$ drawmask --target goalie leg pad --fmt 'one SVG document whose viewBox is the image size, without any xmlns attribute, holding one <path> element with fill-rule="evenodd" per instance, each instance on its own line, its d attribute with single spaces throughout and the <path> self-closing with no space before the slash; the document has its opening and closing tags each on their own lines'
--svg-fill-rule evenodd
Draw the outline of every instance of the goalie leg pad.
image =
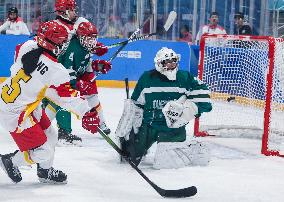
<svg viewBox="0 0 284 202">
<path fill-rule="evenodd" d="M 154 159 L 154 163 L 153 167 L 156 169 L 162 169 L 181 168 L 187 166 L 207 166 L 210 160 L 210 153 L 208 147 L 203 143 L 196 141 L 191 141 L 189 142 L 161 142 L 157 144 L 157 148 Z"/>
<path fill-rule="evenodd" d="M 126 99 L 124 103 L 124 108 L 123 113 L 121 117 L 115 133 L 117 137 L 123 137 L 127 140 L 129 139 L 129 135 L 133 127 L 133 129 L 135 134 L 137 134 L 140 126 L 141 126 L 143 118 L 143 109 L 142 109 L 135 105 L 131 99 Z"/>
</svg>

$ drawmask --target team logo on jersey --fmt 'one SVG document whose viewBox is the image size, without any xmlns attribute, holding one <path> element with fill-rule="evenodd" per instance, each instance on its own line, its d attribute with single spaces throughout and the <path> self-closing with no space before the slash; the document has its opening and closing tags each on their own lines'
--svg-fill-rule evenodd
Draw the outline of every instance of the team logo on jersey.
<svg viewBox="0 0 284 202">
<path fill-rule="evenodd" d="M 153 103 L 153 109 L 161 109 L 165 106 L 168 101 L 164 100 L 154 100 Z"/>
</svg>

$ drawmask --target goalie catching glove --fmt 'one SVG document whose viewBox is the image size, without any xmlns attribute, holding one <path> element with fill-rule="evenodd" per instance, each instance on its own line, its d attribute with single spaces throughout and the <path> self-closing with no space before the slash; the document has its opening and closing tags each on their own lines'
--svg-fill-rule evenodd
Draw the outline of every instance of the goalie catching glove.
<svg viewBox="0 0 284 202">
<path fill-rule="evenodd" d="M 179 99 L 174 101 L 170 101 L 166 104 L 162 110 L 163 113 L 165 117 L 167 125 L 170 128 L 177 128 L 181 127 L 185 125 L 190 121 L 195 118 L 195 116 L 198 112 L 198 108 L 196 104 L 191 101 L 187 99 L 185 95 L 184 95 L 179 98 Z"/>
<path fill-rule="evenodd" d="M 106 74 L 110 69 L 111 71 L 112 66 L 111 63 L 105 60 L 97 60 L 99 59 L 92 61 L 92 69 L 97 72 L 101 72 L 102 74 Z"/>
</svg>

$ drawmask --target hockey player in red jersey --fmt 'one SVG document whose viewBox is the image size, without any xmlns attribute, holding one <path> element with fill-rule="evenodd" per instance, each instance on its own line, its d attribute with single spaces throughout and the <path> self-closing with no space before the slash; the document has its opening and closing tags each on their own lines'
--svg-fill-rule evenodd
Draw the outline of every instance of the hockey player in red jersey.
<svg viewBox="0 0 284 202">
<path fill-rule="evenodd" d="M 55 147 L 57 140 L 57 133 L 53 127 L 44 110 L 40 105 L 42 98 L 46 97 L 58 103 L 65 108 L 71 110 L 81 118 L 90 109 L 87 102 L 78 96 L 70 97 L 78 92 L 67 87 L 64 83 L 71 81 L 67 70 L 61 64 L 57 62 L 57 57 L 67 49 L 69 43 L 67 30 L 61 25 L 55 22 L 46 22 L 41 25 L 35 38 L 24 43 L 17 50 L 15 62 L 11 67 L 11 76 L 5 80 L 1 86 L 0 91 L 1 96 L 0 103 L 0 122 L 7 131 L 9 131 L 19 149 L 11 154 L 0 155 L 0 165 L 14 183 L 20 182 L 22 178 L 18 167 L 37 163 L 37 173 L 38 177 L 41 182 L 66 183 L 67 175 L 63 172 L 52 167 L 53 163 Z"/>
<path fill-rule="evenodd" d="M 108 50 L 106 46 L 101 43 L 94 37 L 89 42 L 85 36 L 90 33 L 81 32 L 80 30 L 91 32 L 93 26 L 95 30 L 96 29 L 94 25 L 84 28 L 82 26 L 83 24 L 89 25 L 87 20 L 85 18 L 77 16 L 77 9 L 75 0 L 57 0 L 55 3 L 55 8 L 57 16 L 55 21 L 64 25 L 68 29 L 70 34 L 72 47 L 74 47 L 74 50 L 70 47 L 66 53 L 67 54 L 62 55 L 59 61 L 63 66 L 69 70 L 70 75 L 74 81 L 74 77 L 78 79 L 78 82 L 83 76 L 85 83 L 94 84 L 92 94 L 88 93 L 86 98 L 94 109 L 99 114 L 100 122 L 100 127 L 108 134 L 110 133 L 110 129 L 105 125 L 105 120 L 100 102 L 98 98 L 98 93 L 96 90 L 96 84 L 94 80 L 94 74 L 88 70 L 87 63 L 91 62 L 90 56 L 93 54 L 100 56 L 104 55 Z M 47 109 L 51 108 L 51 110 L 47 111 L 48 116 L 52 119 L 56 116 L 57 124 L 59 129 L 58 134 L 59 141 L 65 144 L 79 144 L 82 140 L 79 136 L 72 134 L 71 119 L 71 113 L 63 109 L 59 106 L 49 102 L 49 107 Z M 103 60 L 98 60 L 101 62 L 100 66 L 103 69 L 109 69 L 111 68 L 110 64 Z M 73 42 L 75 38 L 80 39 L 80 47 L 76 47 Z M 85 41 L 90 44 L 86 46 L 91 46 L 93 50 L 87 50 L 84 46 Z M 79 89 L 82 95 L 86 95 L 84 88 Z M 83 53 L 87 57 L 81 57 Z M 78 30 L 80 24 L 82 29 Z M 84 122 L 85 119 L 81 120 Z M 79 36 L 80 34 L 84 36 Z M 79 63 L 82 62 L 82 65 Z M 46 101 L 45 104 L 48 104 Z"/>
</svg>

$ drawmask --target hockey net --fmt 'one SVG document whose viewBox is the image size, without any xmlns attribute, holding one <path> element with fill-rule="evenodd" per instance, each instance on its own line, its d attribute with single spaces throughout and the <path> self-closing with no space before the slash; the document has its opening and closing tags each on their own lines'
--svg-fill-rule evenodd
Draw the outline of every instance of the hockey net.
<svg viewBox="0 0 284 202">
<path fill-rule="evenodd" d="M 195 120 L 195 129 L 194 131 L 196 136 L 205 136 L 209 135 L 227 137 L 237 137 L 262 138 L 261 154 L 270 155 L 284 156 L 284 40 L 279 38 L 256 36 L 211 35 L 204 35 L 201 40 L 200 47 L 200 57 L 198 71 L 198 75 L 199 79 L 206 83 L 210 89 L 213 107 L 212 111 L 208 113 L 204 113 L 200 118 Z"/>
</svg>

